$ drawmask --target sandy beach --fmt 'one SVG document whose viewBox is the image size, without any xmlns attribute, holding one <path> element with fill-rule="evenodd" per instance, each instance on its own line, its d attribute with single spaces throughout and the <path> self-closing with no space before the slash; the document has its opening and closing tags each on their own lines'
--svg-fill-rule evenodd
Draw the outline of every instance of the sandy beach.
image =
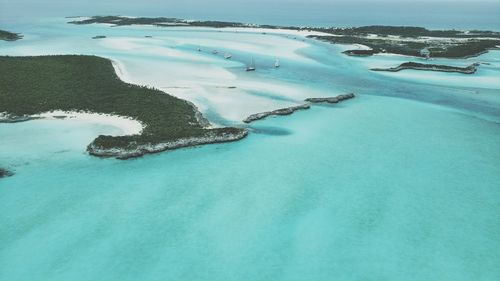
<svg viewBox="0 0 500 281">
<path fill-rule="evenodd" d="M 33 115 L 32 117 L 45 119 L 50 120 L 63 119 L 67 119 L 73 121 L 83 122 L 90 123 L 106 125 L 115 127 L 120 129 L 122 133 L 118 135 L 131 135 L 140 134 L 145 127 L 142 123 L 138 121 L 128 117 L 119 116 L 106 114 L 102 114 L 87 112 L 77 112 L 69 111 L 71 112 L 57 110 L 57 111 L 46 112 L 39 114 Z"/>
</svg>

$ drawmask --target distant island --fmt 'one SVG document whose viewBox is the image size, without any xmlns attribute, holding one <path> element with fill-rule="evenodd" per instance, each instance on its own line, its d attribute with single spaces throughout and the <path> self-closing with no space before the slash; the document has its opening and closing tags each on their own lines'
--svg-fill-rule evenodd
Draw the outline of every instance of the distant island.
<svg viewBox="0 0 500 281">
<path fill-rule="evenodd" d="M 500 49 L 500 32 L 473 30 L 469 31 L 447 30 L 430 30 L 420 27 L 392 26 L 370 26 L 347 28 L 302 27 L 248 24 L 236 22 L 216 21 L 193 21 L 175 18 L 161 17 L 156 18 L 112 16 L 94 16 L 94 17 L 78 20 L 70 21 L 71 24 L 88 24 L 101 23 L 112 24 L 116 26 L 133 25 L 150 25 L 168 27 L 182 26 L 203 27 L 226 28 L 230 27 L 251 28 L 284 29 L 322 33 L 322 35 L 309 35 L 308 37 L 336 44 L 357 44 L 365 46 L 370 49 L 357 49 L 344 51 L 345 55 L 358 56 L 369 56 L 381 53 L 391 53 L 418 57 L 423 55 L 421 50 L 427 50 L 428 56 L 444 58 L 466 58 L 480 55 L 491 49 Z"/>
<path fill-rule="evenodd" d="M 22 35 L 18 33 L 14 33 L 3 30 L 0 30 L 0 40 L 9 41 L 15 41 L 23 38 L 23 36 Z"/>
<path fill-rule="evenodd" d="M 459 67 L 444 65 L 429 64 L 425 64 L 413 62 L 406 62 L 396 67 L 390 68 L 374 68 L 370 70 L 375 71 L 397 72 L 408 69 L 417 70 L 429 71 L 448 72 L 453 72 L 465 74 L 474 74 L 477 70 L 477 64 L 473 64 L 466 67 Z"/>
<path fill-rule="evenodd" d="M 57 110 L 101 113 L 129 117 L 139 121 L 145 126 L 140 135 L 114 136 L 98 136 L 87 148 L 89 153 L 96 156 L 124 159 L 141 156 L 147 153 L 151 153 L 188 146 L 233 141 L 244 138 L 247 134 L 247 129 L 230 127 L 222 128 L 210 128 L 208 122 L 197 110 L 193 104 L 169 95 L 157 89 L 125 83 L 117 77 L 111 61 L 100 57 L 92 56 L 63 55 L 59 56 L 15 57 L 0 57 L 0 111 L 4 122 L 30 120 L 31 115 Z"/>
<path fill-rule="evenodd" d="M 9 177 L 14 175 L 14 173 L 6 169 L 2 168 L 0 168 L 0 178 Z"/>
</svg>

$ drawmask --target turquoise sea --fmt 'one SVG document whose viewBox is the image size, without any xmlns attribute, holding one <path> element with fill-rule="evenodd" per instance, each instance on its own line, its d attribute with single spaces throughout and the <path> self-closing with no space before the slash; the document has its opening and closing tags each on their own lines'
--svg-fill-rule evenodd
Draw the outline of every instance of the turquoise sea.
<svg viewBox="0 0 500 281">
<path fill-rule="evenodd" d="M 459 65 L 484 61 L 475 75 L 409 71 L 397 73 L 373 73 L 368 68 L 391 66 L 416 58 L 383 55 L 369 58 L 351 58 L 340 53 L 347 47 L 327 44 L 293 35 L 196 28 L 110 27 L 103 25 L 77 26 L 65 24 L 64 18 L 52 17 L 24 23 L 5 23 L 2 27 L 24 33 L 25 39 L 14 42 L 0 42 L 0 55 L 93 54 L 112 59 L 125 81 L 153 86 L 194 102 L 215 125 L 241 125 L 242 115 L 299 103 L 302 99 L 355 91 L 357 98 L 338 105 L 319 106 L 285 117 L 271 118 L 251 124 L 249 137 L 239 142 L 198 147 L 162 153 L 126 161 L 93 158 L 85 153 L 85 146 L 98 135 L 119 133 L 119 128 L 95 123 L 66 120 L 41 120 L 12 124 L 0 124 L 0 165 L 15 171 L 15 176 L 0 180 L 0 280 L 419 280 L 500 280 L 500 51 L 493 51 L 474 59 L 434 61 Z M 252 56 L 258 64 L 256 73 L 247 73 L 242 69 Z M 231 62 L 209 52 L 214 48 L 233 54 Z M 283 67 L 276 71 L 271 64 L 278 56 Z M 107 35 L 107 39 L 93 40 L 94 35 Z"/>
</svg>

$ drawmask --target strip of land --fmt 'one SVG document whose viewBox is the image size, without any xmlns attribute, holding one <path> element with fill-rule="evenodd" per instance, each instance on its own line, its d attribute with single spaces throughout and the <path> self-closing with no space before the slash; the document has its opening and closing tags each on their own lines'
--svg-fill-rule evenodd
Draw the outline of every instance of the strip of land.
<svg viewBox="0 0 500 281">
<path fill-rule="evenodd" d="M 0 30 L 0 40 L 9 41 L 15 41 L 23 38 L 23 36 L 22 35 L 18 33 L 14 33 L 3 30 Z"/>
<path fill-rule="evenodd" d="M 473 30 L 469 31 L 449 30 L 430 30 L 420 27 L 394 26 L 370 26 L 347 28 L 297 27 L 291 26 L 261 25 L 220 21 L 192 21 L 175 18 L 160 17 L 156 18 L 111 16 L 96 16 L 90 18 L 80 19 L 68 22 L 74 24 L 90 24 L 99 23 L 112 24 L 116 26 L 133 25 L 150 25 L 168 27 L 183 26 L 225 28 L 246 28 L 279 29 L 313 32 L 309 37 L 335 44 L 360 45 L 366 46 L 369 50 L 357 49 L 348 50 L 343 53 L 352 56 L 369 56 L 381 53 L 387 53 L 414 56 L 421 56 L 422 49 L 427 49 L 432 57 L 449 58 L 464 58 L 478 56 L 492 49 L 500 49 L 500 32 Z"/>
<path fill-rule="evenodd" d="M 244 138 L 248 133 L 246 129 L 230 127 L 222 128 L 211 128 L 207 126 L 208 122 L 197 110 L 193 104 L 169 95 L 157 89 L 125 83 L 118 78 L 110 61 L 96 56 L 85 56 L 67 55 L 63 56 L 15 57 L 0 57 L 0 111 L 3 115 L 3 121 L 24 121 L 43 113 L 58 110 L 65 112 L 79 112 L 108 114 L 132 118 L 145 126 L 141 134 L 121 136 L 99 136 L 86 148 L 91 155 L 124 159 L 161 151 L 196 145 L 234 141 Z"/>
<path fill-rule="evenodd" d="M 337 103 L 341 102 L 345 100 L 351 99 L 355 97 L 354 93 L 348 93 L 350 94 L 339 95 L 335 97 L 314 98 L 309 98 L 305 99 L 306 102 L 315 103 Z"/>
<path fill-rule="evenodd" d="M 352 93 L 348 94 L 340 95 L 333 97 L 311 98 L 304 99 L 307 103 L 296 106 L 289 107 L 271 111 L 264 112 L 253 114 L 249 116 L 242 121 L 245 123 L 250 123 L 259 120 L 263 119 L 269 116 L 289 115 L 299 110 L 306 110 L 311 108 L 310 104 L 317 103 L 338 103 L 355 97 L 356 96 Z"/>
<path fill-rule="evenodd" d="M 473 64 L 466 67 L 460 67 L 444 65 L 429 64 L 425 64 L 413 62 L 406 62 L 396 67 L 388 68 L 374 68 L 370 70 L 375 71 L 397 72 L 410 69 L 413 70 L 432 71 L 443 72 L 452 72 L 466 74 L 474 74 L 477 70 L 477 64 Z"/>
<path fill-rule="evenodd" d="M 311 105 L 307 104 L 301 104 L 303 105 L 294 106 L 275 110 L 271 111 L 263 112 L 255 114 L 253 114 L 244 119 L 243 122 L 248 123 L 250 123 L 257 120 L 260 120 L 272 115 L 289 115 L 293 113 L 298 110 L 302 110 L 309 109 Z"/>
</svg>

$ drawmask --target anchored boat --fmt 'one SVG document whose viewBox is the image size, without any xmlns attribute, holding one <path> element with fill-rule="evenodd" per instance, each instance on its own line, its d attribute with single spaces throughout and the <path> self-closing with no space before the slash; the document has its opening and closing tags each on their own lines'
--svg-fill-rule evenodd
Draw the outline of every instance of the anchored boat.
<svg viewBox="0 0 500 281">
<path fill-rule="evenodd" d="M 251 64 L 246 67 L 246 71 L 254 71 L 256 70 L 254 60 L 252 56 L 251 63 Z"/>
</svg>

